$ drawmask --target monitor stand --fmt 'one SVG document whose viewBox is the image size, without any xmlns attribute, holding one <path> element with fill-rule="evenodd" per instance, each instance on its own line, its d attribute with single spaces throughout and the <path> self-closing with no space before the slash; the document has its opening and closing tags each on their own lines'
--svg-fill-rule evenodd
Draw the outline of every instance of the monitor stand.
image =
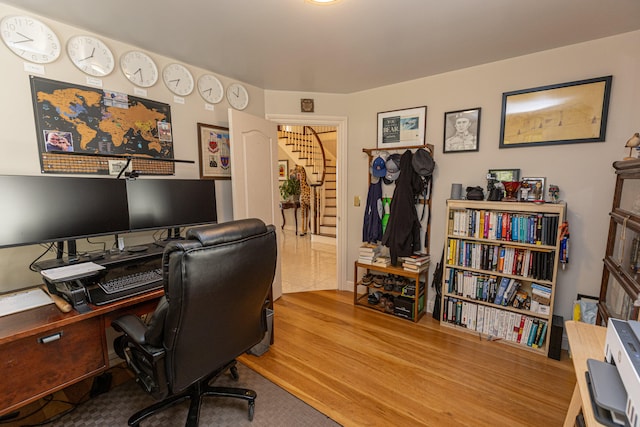
<svg viewBox="0 0 640 427">
<path fill-rule="evenodd" d="M 67 250 L 67 258 L 64 262 L 71 264 L 80 261 L 77 252 L 77 247 L 76 240 L 66 240 Z M 57 241 L 57 260 L 63 260 L 64 256 L 64 251 L 65 241 Z"/>
</svg>

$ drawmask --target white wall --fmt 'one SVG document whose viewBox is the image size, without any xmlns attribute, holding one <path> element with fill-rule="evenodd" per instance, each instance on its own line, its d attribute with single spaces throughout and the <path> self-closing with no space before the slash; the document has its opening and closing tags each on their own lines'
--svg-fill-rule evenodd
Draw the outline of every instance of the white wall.
<svg viewBox="0 0 640 427">
<path fill-rule="evenodd" d="M 346 200 L 351 201 L 356 196 L 366 200 L 368 165 L 362 148 L 375 148 L 377 112 L 427 105 L 426 141 L 435 146 L 436 171 L 434 176 L 431 251 L 433 259 L 430 278 L 435 264 L 440 258 L 444 242 L 445 200 L 449 196 L 451 183 L 486 186 L 485 174 L 489 168 L 520 168 L 522 176 L 545 177 L 548 182 L 560 186 L 562 199 L 568 203 L 568 217 L 571 232 L 570 265 L 559 275 L 555 313 L 570 319 L 572 303 L 578 293 L 598 295 L 608 226 L 608 212 L 611 207 L 615 176 L 611 164 L 629 154 L 624 145 L 627 139 L 640 129 L 640 31 L 461 70 L 339 97 L 266 91 L 266 114 L 283 114 L 299 112 L 299 97 L 316 97 L 316 106 L 329 106 L 316 114 L 347 115 L 349 120 L 348 147 L 348 187 Z M 606 138 L 606 142 L 504 149 L 498 149 L 502 93 L 612 74 L 613 80 Z M 479 152 L 443 154 L 444 112 L 475 107 L 482 107 Z M 348 240 L 348 266 L 355 261 L 360 243 L 364 204 L 359 207 L 348 206 L 346 220 Z M 352 282 L 352 270 L 347 267 L 344 282 Z M 430 288 L 431 301 L 435 292 Z"/>
<path fill-rule="evenodd" d="M 29 78 L 29 73 L 24 71 L 24 61 L 9 50 L 4 44 L 0 44 L 0 63 L 3 67 L 0 83 L 0 127 L 2 134 L 0 141 L 0 174 L 18 175 L 41 175 Z M 227 127 L 228 123 L 227 113 L 229 106 L 225 99 L 215 106 L 213 111 L 206 110 L 204 101 L 196 91 L 187 96 L 184 104 L 175 104 L 173 95 L 160 80 L 147 91 L 147 99 L 171 104 L 175 159 L 194 160 L 194 164 L 176 163 L 175 178 L 199 178 L 197 122 Z M 28 271 L 29 264 L 44 251 L 38 245 L 0 250 L 0 292 L 22 288 L 39 283 L 39 275 Z M 51 26 L 58 36 L 63 47 L 63 52 L 57 60 L 45 66 L 45 74 L 41 77 L 87 86 L 86 76 L 73 65 L 67 56 L 65 48 L 67 40 L 75 34 L 90 34 L 89 32 L 39 16 L 43 21 Z M 221 221 L 231 219 L 231 181 L 216 181 L 218 216 Z M 122 92 L 133 95 L 134 88 L 117 66 L 115 70 L 103 79 L 103 88 Z M 250 98 L 249 105 L 245 111 L 256 116 L 264 116 L 264 90 L 246 84 Z M 112 49 L 117 63 L 121 54 L 137 47 L 99 36 Z M 17 14 L 36 15 L 0 3 L 0 16 Z M 160 72 L 168 64 L 176 60 L 148 52 L 156 62 Z M 196 79 L 207 71 L 217 74 L 215 70 L 205 70 L 186 64 Z M 137 234 L 129 237 L 133 244 L 149 237 Z M 234 80 L 218 75 L 225 87 Z M 87 243 L 79 242 L 80 250 Z"/>
</svg>

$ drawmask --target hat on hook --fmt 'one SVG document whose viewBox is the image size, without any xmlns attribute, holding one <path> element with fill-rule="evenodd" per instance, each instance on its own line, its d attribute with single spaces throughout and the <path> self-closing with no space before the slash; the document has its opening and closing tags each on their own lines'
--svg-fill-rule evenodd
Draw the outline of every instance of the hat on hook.
<svg viewBox="0 0 640 427">
<path fill-rule="evenodd" d="M 412 165 L 416 173 L 421 176 L 431 176 L 435 166 L 435 163 L 430 153 L 426 149 L 420 148 L 413 154 L 412 161 Z"/>
<path fill-rule="evenodd" d="M 373 160 L 371 168 L 371 172 L 372 176 L 380 178 L 385 176 L 387 171 L 386 170 L 386 162 L 380 155 Z"/>
<path fill-rule="evenodd" d="M 399 177 L 400 173 L 400 162 L 401 154 L 395 153 L 388 157 L 385 164 L 387 172 L 385 176 L 386 180 L 393 182 Z"/>
</svg>

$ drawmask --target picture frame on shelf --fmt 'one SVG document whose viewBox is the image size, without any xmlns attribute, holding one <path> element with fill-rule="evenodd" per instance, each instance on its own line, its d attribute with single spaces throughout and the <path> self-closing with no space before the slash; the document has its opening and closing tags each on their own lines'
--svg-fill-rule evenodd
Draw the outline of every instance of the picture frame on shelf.
<svg viewBox="0 0 640 427">
<path fill-rule="evenodd" d="M 422 106 L 418 107 L 377 113 L 377 148 L 380 149 L 406 148 L 423 146 L 425 143 L 425 137 L 427 106 Z"/>
<path fill-rule="evenodd" d="M 231 166 L 229 129 L 226 127 L 197 123 L 198 133 L 199 155 L 200 178 L 205 179 L 231 179 Z"/>
<path fill-rule="evenodd" d="M 520 181 L 520 169 L 489 169 L 487 174 L 494 176 L 496 180 L 501 182 Z"/>
<path fill-rule="evenodd" d="M 575 143 L 600 142 L 605 140 L 612 76 L 594 78 L 503 93 L 500 137 L 499 148 L 508 148 Z"/>
<path fill-rule="evenodd" d="M 545 183 L 546 179 L 543 177 L 523 177 L 521 182 L 529 184 L 529 190 L 526 197 L 526 200 L 521 201 L 536 202 L 544 201 L 545 197 Z"/>
<path fill-rule="evenodd" d="M 287 179 L 288 175 L 288 160 L 278 160 L 278 179 L 279 181 L 283 181 Z"/>
<path fill-rule="evenodd" d="M 444 124 L 443 153 L 479 151 L 479 134 L 480 126 L 481 108 L 472 108 L 474 109 L 458 110 L 444 113 Z"/>
</svg>

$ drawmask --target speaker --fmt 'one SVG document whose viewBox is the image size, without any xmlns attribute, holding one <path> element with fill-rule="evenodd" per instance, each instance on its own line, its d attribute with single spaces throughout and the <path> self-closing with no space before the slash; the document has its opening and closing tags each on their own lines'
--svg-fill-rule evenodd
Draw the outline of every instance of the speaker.
<svg viewBox="0 0 640 427">
<path fill-rule="evenodd" d="M 557 360 L 561 360 L 561 351 L 563 332 L 563 327 L 564 321 L 562 316 L 553 315 L 551 327 L 549 346 L 548 357 Z"/>
</svg>

